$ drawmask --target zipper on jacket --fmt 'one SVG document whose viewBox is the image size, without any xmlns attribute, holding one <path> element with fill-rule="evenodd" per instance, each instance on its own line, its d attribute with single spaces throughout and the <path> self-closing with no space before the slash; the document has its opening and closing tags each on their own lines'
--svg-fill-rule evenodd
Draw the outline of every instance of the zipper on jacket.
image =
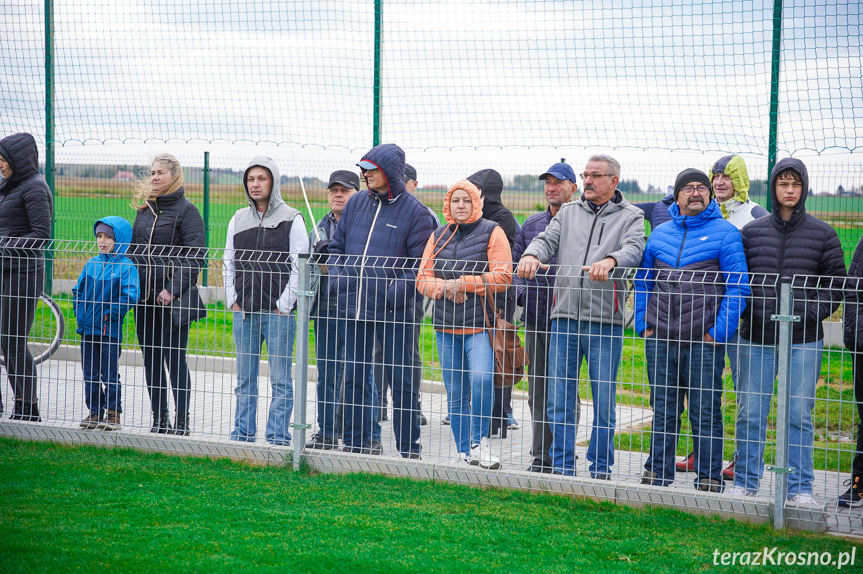
<svg viewBox="0 0 863 574">
<path fill-rule="evenodd" d="M 599 216 L 604 209 L 604 206 L 599 212 L 593 214 L 593 221 L 586 246 L 584 257 L 581 267 L 584 267 L 588 258 L 594 230 Z M 581 307 L 583 292 L 583 277 L 584 279 L 583 271 L 579 269 L 579 282 L 580 284 L 578 292 L 578 299 L 576 307 L 576 310 L 579 311 Z M 580 312 L 579 313 L 579 321 L 581 316 Z M 587 208 L 593 210 L 590 206 Z"/>
<path fill-rule="evenodd" d="M 780 253 L 779 260 L 779 277 L 781 278 L 783 274 L 784 270 L 784 258 L 785 252 L 787 245 L 787 241 L 788 233 L 784 228 L 782 232 L 782 237 Z"/>
<path fill-rule="evenodd" d="M 594 214 L 594 220 L 591 226 L 591 229 L 589 234 L 589 238 L 587 243 L 587 247 L 588 247 L 585 251 L 584 258 L 583 257 L 582 267 L 584 267 L 588 258 L 589 252 L 589 246 L 591 245 L 593 235 L 596 223 L 598 220 L 599 213 Z"/>
<path fill-rule="evenodd" d="M 597 245 L 598 247 L 601 243 L 602 236 L 604 231 L 604 228 L 606 224 L 604 221 L 600 228 L 600 231 L 597 243 Z"/>
<path fill-rule="evenodd" d="M 158 218 L 159 212 L 151 207 L 148 202 L 147 207 L 150 209 L 154 216 L 154 220 L 151 229 L 147 247 L 147 292 L 143 300 L 146 300 L 150 295 L 152 293 L 154 280 L 155 268 L 152 262 L 152 242 L 155 229 Z M 158 199 L 152 200 L 158 209 Z"/>
<path fill-rule="evenodd" d="M 688 231 L 688 227 L 686 226 L 686 222 L 685 217 L 682 223 L 684 230 L 684 234 L 681 243 L 676 262 L 675 268 L 680 268 L 680 261 L 684 247 L 686 238 Z"/>
<path fill-rule="evenodd" d="M 362 256 L 361 261 L 360 270 L 358 278 L 357 301 L 356 320 L 359 320 L 360 316 L 360 308 L 362 296 L 362 280 L 366 258 L 367 251 L 379 212 L 382 206 L 382 202 L 379 198 L 375 197 L 378 202 L 378 204 L 369 232 Z"/>
</svg>

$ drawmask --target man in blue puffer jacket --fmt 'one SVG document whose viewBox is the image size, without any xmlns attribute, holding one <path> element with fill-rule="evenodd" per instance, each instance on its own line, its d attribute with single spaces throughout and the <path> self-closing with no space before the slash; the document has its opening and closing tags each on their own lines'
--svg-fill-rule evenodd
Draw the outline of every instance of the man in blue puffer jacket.
<svg viewBox="0 0 863 574">
<path fill-rule="evenodd" d="M 85 383 L 85 401 L 90 413 L 80 424 L 81 429 L 101 428 L 107 430 L 120 430 L 121 396 L 118 362 L 121 350 L 123 322 L 126 314 L 139 300 L 139 277 L 135 265 L 126 255 L 132 236 L 132 226 L 122 217 L 110 216 L 101 219 L 94 224 L 94 231 L 100 253 L 87 262 L 73 290 L 74 309 L 82 346 L 82 365 Z"/>
<path fill-rule="evenodd" d="M 376 329 L 382 332 L 381 341 L 384 353 L 384 367 L 392 388 L 394 415 L 394 431 L 398 450 L 405 458 L 419 458 L 420 451 L 415 392 L 412 382 L 411 356 L 415 304 L 419 296 L 415 286 L 416 270 L 427 240 L 438 223 L 426 207 L 414 196 L 405 191 L 405 152 L 395 144 L 384 144 L 372 148 L 359 163 L 368 189 L 368 193 L 357 193 L 348 201 L 329 247 L 332 292 L 338 294 L 339 314 L 346 322 L 346 350 L 344 432 L 344 450 L 348 452 L 371 453 L 372 410 L 375 390 L 370 374 Z"/>
<path fill-rule="evenodd" d="M 641 483 L 668 486 L 674 481 L 676 448 L 680 425 L 679 405 L 685 388 L 688 392 L 697 477 L 694 485 L 701 491 L 722 492 L 723 427 L 721 405 L 722 381 L 726 343 L 734 337 L 750 291 L 746 260 L 739 230 L 723 218 L 707 175 L 697 169 L 686 169 L 677 176 L 674 189 L 675 204 L 668 208 L 673 220 L 657 227 L 649 237 L 635 283 L 635 326 L 638 333 L 646 338 L 645 348 L 654 417 L 649 455 Z"/>
</svg>

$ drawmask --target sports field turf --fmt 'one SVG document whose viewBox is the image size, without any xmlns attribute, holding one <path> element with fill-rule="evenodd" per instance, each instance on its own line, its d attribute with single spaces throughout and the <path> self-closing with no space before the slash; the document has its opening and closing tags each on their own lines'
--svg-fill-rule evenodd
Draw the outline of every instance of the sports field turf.
<svg viewBox="0 0 863 574">
<path fill-rule="evenodd" d="M 55 217 L 55 238 L 90 242 L 93 238 L 93 225 L 97 219 L 109 215 L 120 215 L 133 222 L 136 213 L 130 206 L 130 195 L 78 188 L 73 190 L 62 189 L 56 200 Z M 848 264 L 863 230 L 863 198 L 820 197 L 816 196 L 807 201 L 807 210 L 836 227 Z M 246 204 L 239 187 L 219 186 L 223 188 L 211 195 L 209 222 L 209 246 L 217 249 L 224 247 L 228 222 L 235 211 Z M 521 224 L 531 214 L 545 207 L 544 197 L 540 194 L 530 198 L 521 193 L 510 207 Z M 322 192 L 311 196 L 311 206 L 316 222 L 328 211 Z M 421 193 L 420 197 L 437 211 L 442 222 L 440 204 L 443 194 Z M 307 210 L 300 194 L 287 194 L 286 201 L 304 214 L 304 218 L 308 219 Z M 188 195 L 203 213 L 202 195 L 198 185 Z M 656 198 L 644 195 L 630 198 L 633 202 L 647 202 Z M 306 220 L 306 229 L 311 232 L 310 222 Z"/>
<path fill-rule="evenodd" d="M 0 570 L 7 572 L 410 572 L 694 572 L 714 568 L 714 552 L 753 552 L 777 546 L 779 552 L 848 552 L 862 544 L 827 536 L 773 530 L 769 527 L 695 516 L 668 509 L 636 509 L 557 496 L 476 488 L 363 474 L 325 475 L 279 467 L 254 467 L 227 461 L 149 454 L 132 450 L 60 445 L 0 438 L 0 492 L 4 501 L 0 511 Z M 784 565 L 757 569 L 769 572 L 803 571 Z"/>
</svg>

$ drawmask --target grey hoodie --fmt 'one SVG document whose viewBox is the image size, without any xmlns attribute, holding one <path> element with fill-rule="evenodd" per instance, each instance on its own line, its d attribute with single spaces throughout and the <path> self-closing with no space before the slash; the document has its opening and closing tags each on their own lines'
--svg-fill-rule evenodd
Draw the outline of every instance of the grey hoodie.
<svg viewBox="0 0 863 574">
<path fill-rule="evenodd" d="M 544 232 L 534 238 L 524 253 L 547 263 L 557 254 L 557 272 L 551 317 L 623 325 L 625 318 L 625 303 L 628 293 L 628 281 L 619 267 L 636 267 L 640 264 L 644 248 L 644 219 L 642 210 L 632 205 L 616 189 L 614 197 L 595 213 L 583 195 L 579 199 L 563 205 Z M 617 266 L 607 282 L 592 282 L 582 268 L 610 256 L 617 260 Z"/>
</svg>

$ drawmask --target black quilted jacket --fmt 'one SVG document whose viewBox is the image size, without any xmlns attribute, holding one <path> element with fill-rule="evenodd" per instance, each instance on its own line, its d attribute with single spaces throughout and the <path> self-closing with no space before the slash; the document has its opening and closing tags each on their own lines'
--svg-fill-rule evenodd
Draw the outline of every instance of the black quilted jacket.
<svg viewBox="0 0 863 574">
<path fill-rule="evenodd" d="M 53 199 L 49 188 L 38 168 L 38 150 L 33 136 L 27 133 L 19 133 L 0 139 L 0 154 L 10 165 L 13 172 L 11 177 L 0 182 L 0 265 L 5 270 L 44 268 L 44 248 L 51 236 L 51 225 L 53 214 Z"/>
<path fill-rule="evenodd" d="M 755 343 L 771 345 L 778 341 L 778 323 L 771 320 L 771 315 L 779 312 L 779 277 L 793 277 L 794 308 L 792 314 L 801 316 L 801 321 L 793 324 L 793 343 L 811 343 L 824 337 L 822 322 L 836 311 L 843 297 L 842 287 L 846 273 L 842 248 L 836 232 L 831 226 L 804 211 L 809 185 L 808 173 L 803 163 L 793 158 L 786 158 L 777 163 L 770 177 L 773 213 L 748 223 L 741 231 L 750 275 L 751 297 L 744 312 L 740 333 L 743 338 Z M 775 184 L 778 173 L 790 168 L 797 172 L 803 180 L 803 194 L 791 218 L 786 222 L 780 217 L 775 191 Z"/>
<path fill-rule="evenodd" d="M 185 292 L 197 279 L 200 269 L 204 266 L 206 251 L 204 243 L 205 233 L 203 221 L 199 211 L 185 196 L 184 188 L 180 187 L 176 192 L 149 201 L 147 206 L 138 212 L 134 222 L 132 245 L 127 254 L 135 263 L 139 273 L 141 300 L 151 302 L 164 288 L 176 297 Z"/>
</svg>

